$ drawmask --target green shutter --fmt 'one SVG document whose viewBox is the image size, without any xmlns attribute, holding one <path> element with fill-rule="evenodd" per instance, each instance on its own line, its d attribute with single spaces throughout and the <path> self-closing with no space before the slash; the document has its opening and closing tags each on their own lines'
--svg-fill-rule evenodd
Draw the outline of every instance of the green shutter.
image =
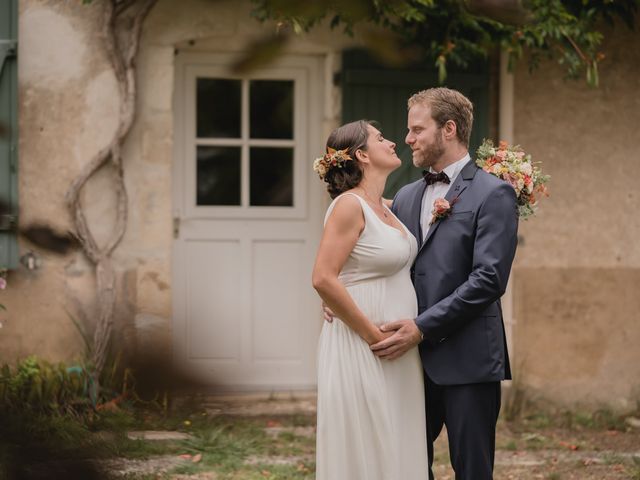
<svg viewBox="0 0 640 480">
<path fill-rule="evenodd" d="M 10 210 L 0 212 L 0 268 L 17 268 L 18 258 L 17 239 L 15 231 L 18 209 L 17 176 L 17 152 L 18 138 L 17 105 L 18 88 L 17 81 L 17 22 L 18 0 L 0 0 L 0 130 L 0 195 L 0 199 L 4 205 L 8 206 Z"/>
<path fill-rule="evenodd" d="M 404 141 L 407 130 L 407 100 L 413 93 L 431 87 L 438 86 L 436 69 L 419 65 L 412 69 L 400 70 L 386 68 L 378 64 L 361 50 L 350 50 L 343 53 L 342 80 L 343 97 L 342 110 L 344 123 L 364 118 L 378 121 L 385 136 L 397 144 L 396 151 L 402 161 L 402 166 L 391 174 L 384 194 L 388 198 L 392 198 L 400 187 L 420 177 L 421 171 L 413 166 L 411 151 Z M 489 136 L 489 70 L 486 64 L 472 66 L 470 71 L 462 72 L 450 71 L 445 85 L 463 92 L 474 103 L 474 121 L 470 144 L 470 153 L 473 155 L 483 139 Z"/>
</svg>

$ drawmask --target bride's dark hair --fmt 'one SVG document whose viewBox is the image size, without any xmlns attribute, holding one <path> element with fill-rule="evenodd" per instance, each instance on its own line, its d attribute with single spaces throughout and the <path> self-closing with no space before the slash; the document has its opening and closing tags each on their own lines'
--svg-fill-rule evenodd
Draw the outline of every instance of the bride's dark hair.
<svg viewBox="0 0 640 480">
<path fill-rule="evenodd" d="M 368 126 L 375 123 L 365 120 L 360 120 L 348 123 L 334 130 L 329 136 L 326 143 L 326 149 L 331 148 L 337 150 L 347 150 L 347 154 L 353 159 L 343 163 L 341 168 L 330 168 L 323 179 L 327 184 L 327 189 L 331 197 L 334 198 L 344 192 L 358 186 L 362 179 L 363 172 L 355 154 L 357 150 L 362 150 L 366 151 L 369 133 Z"/>
</svg>

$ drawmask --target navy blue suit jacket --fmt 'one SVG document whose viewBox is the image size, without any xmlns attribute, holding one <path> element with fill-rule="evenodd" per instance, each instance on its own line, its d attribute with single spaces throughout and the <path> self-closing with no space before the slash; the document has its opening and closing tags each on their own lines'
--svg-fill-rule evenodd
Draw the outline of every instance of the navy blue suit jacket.
<svg viewBox="0 0 640 480">
<path fill-rule="evenodd" d="M 423 366 L 432 381 L 441 386 L 498 381 L 511 377 L 500 299 L 506 289 L 513 259 L 516 252 L 518 220 L 515 191 L 509 184 L 479 169 L 472 160 L 464 166 L 445 197 L 452 205 L 450 215 L 432 224 L 423 242 L 419 218 L 432 213 L 420 211 L 426 184 L 422 179 L 403 187 L 394 198 L 392 210 L 418 239 L 419 250 L 411 272 L 418 300 L 418 316 L 415 322 L 426 338 L 419 346 Z"/>
</svg>

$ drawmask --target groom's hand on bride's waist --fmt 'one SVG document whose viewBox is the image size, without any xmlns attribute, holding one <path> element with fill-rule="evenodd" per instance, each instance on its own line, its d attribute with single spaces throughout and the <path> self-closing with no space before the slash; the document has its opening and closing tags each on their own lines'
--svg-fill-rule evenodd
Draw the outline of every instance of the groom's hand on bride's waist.
<svg viewBox="0 0 640 480">
<path fill-rule="evenodd" d="M 415 323 L 414 319 L 406 319 L 388 323 L 379 328 L 384 332 L 394 332 L 393 335 L 375 344 L 370 346 L 375 355 L 383 359 L 392 360 L 401 356 L 409 350 L 419 344 L 422 339 L 422 335 Z"/>
</svg>

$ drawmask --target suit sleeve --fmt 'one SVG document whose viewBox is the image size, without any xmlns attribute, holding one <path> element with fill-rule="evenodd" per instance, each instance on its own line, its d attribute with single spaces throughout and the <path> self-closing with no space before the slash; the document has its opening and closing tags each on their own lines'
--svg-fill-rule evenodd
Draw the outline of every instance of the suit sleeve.
<svg viewBox="0 0 640 480">
<path fill-rule="evenodd" d="M 398 198 L 402 189 L 400 189 L 395 195 L 392 201 L 391 209 L 392 213 L 396 216 L 398 216 Z"/>
<path fill-rule="evenodd" d="M 515 190 L 504 182 L 491 191 L 479 208 L 477 219 L 476 235 L 474 241 L 472 270 L 467 280 L 452 293 L 426 310 L 416 318 L 416 323 L 423 333 L 426 340 L 436 344 L 456 331 L 478 316 L 490 305 L 501 297 L 505 292 L 516 248 L 518 220 Z"/>
</svg>

